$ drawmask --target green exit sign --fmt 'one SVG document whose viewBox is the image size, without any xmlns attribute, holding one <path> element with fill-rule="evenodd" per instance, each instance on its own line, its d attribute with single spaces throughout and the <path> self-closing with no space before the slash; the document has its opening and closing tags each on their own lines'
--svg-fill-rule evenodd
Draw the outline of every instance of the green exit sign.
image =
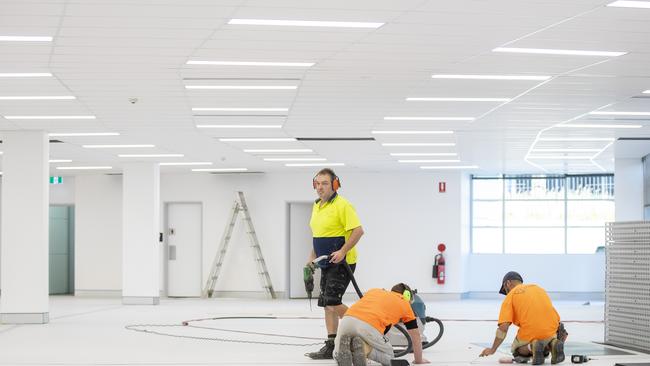
<svg viewBox="0 0 650 366">
<path fill-rule="evenodd" d="M 58 176 L 51 176 L 49 180 L 50 184 L 62 184 L 63 182 L 62 177 Z"/>
</svg>

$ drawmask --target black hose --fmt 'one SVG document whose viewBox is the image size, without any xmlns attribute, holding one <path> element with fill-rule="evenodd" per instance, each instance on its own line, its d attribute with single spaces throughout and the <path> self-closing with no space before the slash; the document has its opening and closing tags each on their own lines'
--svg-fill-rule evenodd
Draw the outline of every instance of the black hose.
<svg viewBox="0 0 650 366">
<path fill-rule="evenodd" d="M 357 283 L 353 272 L 347 261 L 343 260 L 343 264 L 350 277 L 351 281 L 356 292 L 360 299 L 363 297 L 363 294 L 359 287 Z"/>
</svg>

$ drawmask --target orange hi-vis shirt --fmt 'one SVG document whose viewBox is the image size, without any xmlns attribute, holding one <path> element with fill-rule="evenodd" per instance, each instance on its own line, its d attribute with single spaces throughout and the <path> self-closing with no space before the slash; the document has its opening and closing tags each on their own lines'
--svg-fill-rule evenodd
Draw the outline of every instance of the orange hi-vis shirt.
<svg viewBox="0 0 650 366">
<path fill-rule="evenodd" d="M 501 306 L 498 323 L 509 322 L 519 327 L 517 335 L 517 339 L 524 341 L 542 340 L 556 335 L 560 317 L 545 290 L 534 284 L 520 284 L 509 291 Z"/>
<path fill-rule="evenodd" d="M 382 334 L 391 326 L 401 321 L 405 323 L 415 320 L 415 315 L 408 301 L 403 298 L 401 294 L 391 291 L 380 289 L 371 289 L 358 301 L 354 304 L 346 311 L 345 315 L 357 318 L 371 325 Z"/>
</svg>

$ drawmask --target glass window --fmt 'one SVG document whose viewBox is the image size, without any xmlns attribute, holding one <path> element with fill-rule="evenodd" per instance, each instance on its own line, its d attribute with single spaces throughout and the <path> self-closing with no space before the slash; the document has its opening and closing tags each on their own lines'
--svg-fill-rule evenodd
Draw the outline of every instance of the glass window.
<svg viewBox="0 0 650 366">
<path fill-rule="evenodd" d="M 614 201 L 606 201 L 567 201 L 568 226 L 595 226 L 604 227 L 606 222 L 614 222 Z"/>
<path fill-rule="evenodd" d="M 603 199 L 614 200 L 614 178 L 610 175 L 602 175 L 600 176 L 573 176 L 567 177 L 567 183 L 568 187 L 567 196 L 568 199 Z"/>
<path fill-rule="evenodd" d="M 596 253 L 597 248 L 605 245 L 605 227 L 595 227 L 593 228 L 568 228 L 567 233 L 567 253 L 574 254 L 587 254 Z"/>
<path fill-rule="evenodd" d="M 475 200 L 501 200 L 503 197 L 503 179 L 476 179 L 472 181 L 472 195 Z"/>
<path fill-rule="evenodd" d="M 505 226 L 556 226 L 560 227 L 564 226 L 564 201 L 505 201 Z"/>
<path fill-rule="evenodd" d="M 505 228 L 505 253 L 528 254 L 551 254 L 564 253 L 565 249 L 564 236 L 564 228 Z"/>
<path fill-rule="evenodd" d="M 564 199 L 564 178 L 558 178 L 554 177 L 548 178 L 520 177 L 505 179 L 505 199 Z"/>
<path fill-rule="evenodd" d="M 503 201 L 477 201 L 473 203 L 472 214 L 473 225 L 477 227 L 482 226 L 503 226 Z"/>
<path fill-rule="evenodd" d="M 473 228 L 472 237 L 473 253 L 503 253 L 503 232 L 501 228 Z"/>
</svg>

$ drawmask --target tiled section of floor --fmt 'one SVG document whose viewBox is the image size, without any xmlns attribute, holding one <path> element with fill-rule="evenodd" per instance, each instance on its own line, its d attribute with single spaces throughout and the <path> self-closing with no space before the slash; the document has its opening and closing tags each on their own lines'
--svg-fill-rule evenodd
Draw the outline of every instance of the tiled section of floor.
<svg viewBox="0 0 650 366">
<path fill-rule="evenodd" d="M 193 328 L 179 326 L 154 329 L 170 334 L 251 342 L 292 343 L 308 344 L 320 342 L 316 338 L 324 337 L 326 333 L 320 309 L 310 312 L 307 300 L 177 299 L 162 300 L 159 306 L 123 306 L 119 299 L 102 299 L 63 297 L 51 297 L 50 320 L 48 325 L 0 326 L 0 365 L 294 365 L 335 365 L 334 361 L 311 361 L 303 354 L 320 346 L 293 346 L 225 341 L 191 339 L 129 331 L 124 326 L 132 324 L 163 324 L 180 325 L 184 320 L 225 316 L 278 316 L 282 319 L 257 319 L 206 321 L 191 324 L 215 329 Z M 501 353 L 487 358 L 477 358 L 482 348 L 476 343 L 489 343 L 493 338 L 499 302 L 487 300 L 427 302 L 427 314 L 445 320 L 445 334 L 439 343 L 425 351 L 425 357 L 437 365 L 462 365 L 477 364 L 496 365 Z M 555 302 L 556 306 L 566 324 L 570 334 L 569 342 L 603 342 L 603 303 L 596 303 L 586 306 L 579 302 Z M 589 366 L 611 366 L 618 362 L 649 362 L 650 356 L 634 353 L 628 356 L 595 356 Z M 263 334 L 250 334 L 241 332 L 251 332 L 297 336 L 304 338 L 277 337 Z M 515 335 L 511 330 L 507 342 Z M 299 320 L 293 317 L 308 317 Z"/>
</svg>

